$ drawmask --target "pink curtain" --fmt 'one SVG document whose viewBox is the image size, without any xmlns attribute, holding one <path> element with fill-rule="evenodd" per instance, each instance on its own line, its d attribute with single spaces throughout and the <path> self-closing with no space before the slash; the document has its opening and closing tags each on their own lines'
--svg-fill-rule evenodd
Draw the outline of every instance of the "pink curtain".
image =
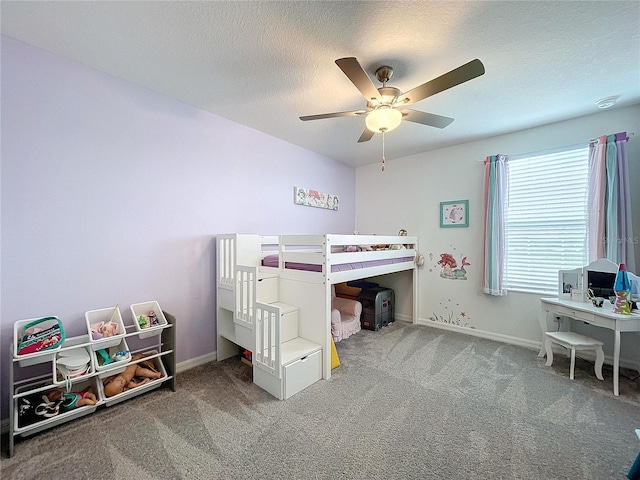
<svg viewBox="0 0 640 480">
<path fill-rule="evenodd" d="M 606 150 L 607 136 L 602 136 L 590 142 L 589 147 L 589 171 L 588 204 L 589 260 L 590 262 L 597 259 L 605 257 L 605 206 L 606 184 Z"/>
</svg>

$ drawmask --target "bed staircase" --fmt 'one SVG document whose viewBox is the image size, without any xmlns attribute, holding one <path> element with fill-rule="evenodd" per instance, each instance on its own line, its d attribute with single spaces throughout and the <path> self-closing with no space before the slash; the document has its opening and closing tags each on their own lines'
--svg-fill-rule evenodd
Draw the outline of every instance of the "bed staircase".
<svg viewBox="0 0 640 480">
<path fill-rule="evenodd" d="M 237 343 L 252 351 L 253 373 L 254 383 L 280 399 L 286 399 L 322 378 L 322 346 L 299 336 L 299 307 L 280 302 L 278 296 L 278 286 L 279 278 L 277 274 L 262 274 L 259 268 L 237 265 L 235 273 L 235 305 L 233 317 Z"/>
</svg>

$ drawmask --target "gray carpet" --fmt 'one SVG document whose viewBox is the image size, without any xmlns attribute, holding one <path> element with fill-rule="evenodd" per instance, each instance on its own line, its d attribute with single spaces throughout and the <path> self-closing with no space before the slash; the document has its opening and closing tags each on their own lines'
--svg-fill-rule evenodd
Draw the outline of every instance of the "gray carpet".
<svg viewBox="0 0 640 480">
<path fill-rule="evenodd" d="M 315 384 L 286 401 L 278 401 L 251 383 L 251 370 L 236 358 L 204 365 L 179 375 L 175 394 L 165 387 L 112 407 L 99 409 L 95 414 L 17 442 L 14 458 L 3 455 L 0 465 L 3 479 L 241 479 L 623 479 L 640 448 L 633 429 L 640 426 L 640 390 L 633 371 L 621 379 L 621 397 L 612 396 L 610 368 L 604 368 L 605 382 L 596 380 L 590 362 L 578 360 L 575 381 L 568 380 L 568 360 L 556 355 L 553 367 L 546 367 L 535 351 L 433 328 L 397 322 L 379 332 L 364 331 L 336 345 L 342 365 L 333 371 L 332 379 Z"/>
</svg>

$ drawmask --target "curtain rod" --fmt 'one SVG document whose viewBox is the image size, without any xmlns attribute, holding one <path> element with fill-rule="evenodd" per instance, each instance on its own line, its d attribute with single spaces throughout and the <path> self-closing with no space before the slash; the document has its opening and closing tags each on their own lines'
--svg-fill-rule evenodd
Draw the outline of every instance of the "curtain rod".
<svg viewBox="0 0 640 480">
<path fill-rule="evenodd" d="M 629 137 L 636 135 L 635 134 L 634 132 L 618 132 L 620 133 L 624 133 L 626 134 L 626 138 L 625 141 L 629 141 Z M 589 143 L 590 144 L 597 142 L 599 137 L 590 140 Z M 612 135 L 616 135 L 618 134 L 614 134 Z"/>
<path fill-rule="evenodd" d="M 580 144 L 575 144 L 571 145 L 567 145 L 563 147 L 558 147 L 550 150 L 561 150 L 567 148 L 575 147 Z M 629 137 L 635 136 L 635 132 L 626 132 L 627 136 L 627 142 L 629 139 Z M 485 164 L 486 159 L 487 158 L 480 160 L 475 160 L 475 163 L 481 164 Z M 590 144 L 597 141 L 597 138 L 596 138 L 589 141 L 588 144 Z"/>
</svg>

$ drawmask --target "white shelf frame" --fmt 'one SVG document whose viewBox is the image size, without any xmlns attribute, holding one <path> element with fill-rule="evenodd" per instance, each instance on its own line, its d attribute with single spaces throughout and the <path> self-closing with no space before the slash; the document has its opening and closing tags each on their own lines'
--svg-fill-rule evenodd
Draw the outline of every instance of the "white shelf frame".
<svg viewBox="0 0 640 480">
<path fill-rule="evenodd" d="M 135 389 L 130 390 L 131 394 L 124 398 L 114 398 L 114 400 L 99 398 L 94 407 L 109 406 L 148 392 L 157 388 L 166 383 L 172 391 L 176 392 L 175 329 L 175 316 L 163 311 L 168 323 L 158 330 L 158 342 L 151 345 L 131 352 L 133 354 L 144 351 L 156 349 L 156 353 L 126 364 L 138 363 L 159 357 L 166 371 L 166 376 L 152 381 L 142 386 L 140 392 L 136 394 Z M 10 409 L 9 456 L 13 457 L 16 437 L 27 436 L 52 427 L 71 421 L 81 416 L 71 418 L 67 420 L 43 427 L 42 422 L 38 422 L 15 431 L 15 403 L 19 398 L 39 392 L 61 387 L 53 383 L 53 377 L 54 373 L 29 377 L 16 381 L 15 376 L 16 366 L 21 369 L 29 369 L 43 364 L 38 364 L 21 367 L 17 363 L 25 358 L 15 358 L 13 351 L 13 341 L 10 350 L 11 360 L 10 375 L 10 386 L 11 402 Z M 94 344 L 89 341 L 60 348 L 56 353 L 85 347 L 89 348 Z M 99 371 L 95 371 L 74 380 L 79 382 L 88 380 L 94 377 L 108 373 L 109 369 Z M 141 332 L 135 329 L 135 325 L 125 325 L 125 330 L 134 330 L 125 334 L 122 338 L 139 337 Z M 15 393 L 17 389 L 27 384 L 46 382 L 44 386 Z M 112 369 L 122 368 L 120 364 Z M 68 337 L 67 340 L 81 337 Z M 51 360 L 42 363 L 53 363 Z M 94 392 L 98 397 L 98 392 Z"/>
</svg>

